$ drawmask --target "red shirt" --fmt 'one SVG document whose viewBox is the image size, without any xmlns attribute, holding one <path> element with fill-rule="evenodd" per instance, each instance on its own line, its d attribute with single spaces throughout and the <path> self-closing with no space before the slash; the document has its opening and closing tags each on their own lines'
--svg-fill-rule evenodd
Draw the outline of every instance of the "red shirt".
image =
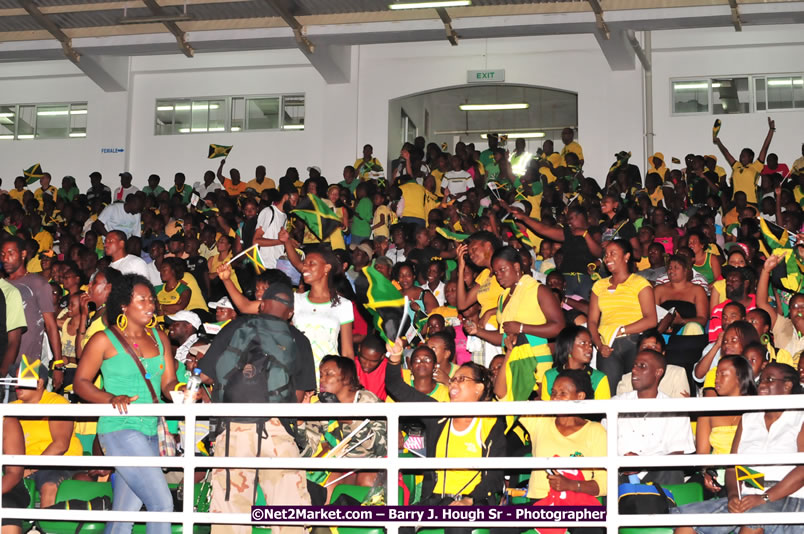
<svg viewBox="0 0 804 534">
<path fill-rule="evenodd" d="M 385 377 L 387 364 L 388 360 L 384 358 L 378 367 L 368 374 L 363 370 L 357 357 L 356 362 L 357 375 L 360 383 L 369 391 L 375 394 L 381 401 L 385 401 L 387 397 L 385 386 Z"/>
</svg>

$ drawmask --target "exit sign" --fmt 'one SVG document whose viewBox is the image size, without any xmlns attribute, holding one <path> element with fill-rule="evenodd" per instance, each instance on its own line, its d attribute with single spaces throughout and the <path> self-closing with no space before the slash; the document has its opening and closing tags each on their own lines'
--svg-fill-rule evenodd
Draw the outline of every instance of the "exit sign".
<svg viewBox="0 0 804 534">
<path fill-rule="evenodd" d="M 501 82 L 505 82 L 505 72 L 504 68 L 499 70 L 471 70 L 467 72 L 467 83 L 480 83 Z"/>
</svg>

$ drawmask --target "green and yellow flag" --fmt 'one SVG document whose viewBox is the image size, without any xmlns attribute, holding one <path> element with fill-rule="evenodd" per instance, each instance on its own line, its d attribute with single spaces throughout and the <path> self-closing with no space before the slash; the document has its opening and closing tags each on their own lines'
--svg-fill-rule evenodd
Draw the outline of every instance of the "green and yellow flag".
<svg viewBox="0 0 804 534">
<path fill-rule="evenodd" d="M 465 234 L 456 232 L 447 228 L 440 227 L 436 229 L 436 233 L 437 233 L 446 239 L 460 242 L 465 240 L 469 238 L 469 234 Z"/>
<path fill-rule="evenodd" d="M 801 270 L 790 234 L 787 229 L 776 226 L 773 230 L 764 218 L 759 219 L 761 233 L 765 244 L 767 247 L 766 253 L 782 256 L 785 267 L 785 274 L 777 279 L 784 289 L 788 290 L 795 293 L 800 292 L 804 287 L 804 275 Z M 781 229 L 780 233 L 777 231 Z"/>
<path fill-rule="evenodd" d="M 516 221 L 512 218 L 509 218 L 503 223 L 510 228 L 513 234 L 515 239 L 519 240 L 521 243 L 531 248 L 535 248 L 535 245 L 527 235 L 522 233 Z"/>
<path fill-rule="evenodd" d="M 231 322 L 231 318 L 230 320 L 222 321 L 211 323 L 204 323 L 204 329 L 208 335 L 215 335 L 219 333 L 223 328 Z"/>
<path fill-rule="evenodd" d="M 210 144 L 209 146 L 208 159 L 213 159 L 221 157 L 227 157 L 234 146 L 226 146 L 222 145 Z"/>
<path fill-rule="evenodd" d="M 739 482 L 744 482 L 748 487 L 752 487 L 761 491 L 765 492 L 764 481 L 764 474 L 756 471 L 748 467 L 742 466 L 735 466 L 735 470 L 736 480 Z"/>
<path fill-rule="evenodd" d="M 26 169 L 23 171 L 24 177 L 27 185 L 30 185 L 40 180 L 44 176 L 44 172 L 43 172 L 39 163 L 37 163 Z"/>
<path fill-rule="evenodd" d="M 401 292 L 381 273 L 371 265 L 362 268 L 362 270 L 368 281 L 367 302 L 364 306 L 373 318 L 373 323 L 377 331 L 386 342 L 393 342 L 402 322 L 407 319 L 404 315 L 404 298 Z"/>
<path fill-rule="evenodd" d="M 324 241 L 342 225 L 342 220 L 323 200 L 314 195 L 308 195 L 308 197 L 300 201 L 296 209 L 290 212 L 295 215 L 304 222 L 319 241 Z"/>
<path fill-rule="evenodd" d="M 250 248 L 245 255 L 250 261 L 253 265 L 257 274 L 259 274 L 268 269 L 264 263 L 259 253 L 259 249 L 256 245 Z"/>
<path fill-rule="evenodd" d="M 720 119 L 716 119 L 714 123 L 712 131 L 713 137 L 713 141 L 718 138 L 719 133 L 721 129 L 722 124 Z"/>
</svg>

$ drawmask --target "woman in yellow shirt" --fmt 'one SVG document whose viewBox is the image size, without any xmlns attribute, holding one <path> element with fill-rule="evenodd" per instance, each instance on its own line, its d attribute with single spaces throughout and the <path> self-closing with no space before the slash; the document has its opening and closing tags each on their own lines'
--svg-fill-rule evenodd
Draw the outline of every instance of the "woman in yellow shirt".
<svg viewBox="0 0 804 534">
<path fill-rule="evenodd" d="M 212 256 L 207 260 L 208 264 L 208 274 L 210 281 L 210 300 L 217 300 L 226 295 L 227 293 L 217 274 L 218 267 L 229 262 L 233 256 L 232 249 L 234 242 L 234 238 L 227 236 L 221 236 L 217 241 L 216 246 L 218 253 Z M 238 291 L 242 292 L 235 270 L 231 269 L 230 279 L 234 284 Z"/>
<path fill-rule="evenodd" d="M 616 387 L 625 372 L 631 369 L 636 358 L 638 333 L 657 326 L 657 318 L 653 289 L 648 280 L 632 273 L 632 247 L 628 240 L 616 239 L 605 244 L 604 262 L 611 276 L 597 281 L 593 286 L 590 298 L 588 324 L 592 339 L 598 352 L 597 368 L 607 375 L 612 395 L 616 394 Z"/>
<path fill-rule="evenodd" d="M 156 293 L 159 306 L 159 314 L 164 316 L 173 314 L 179 311 L 187 309 L 189 303 L 192 295 L 192 290 L 181 280 L 185 270 L 184 261 L 178 258 L 173 257 L 171 258 L 165 258 L 160 269 L 160 274 L 163 284 L 154 288 Z"/>
<path fill-rule="evenodd" d="M 520 418 L 520 422 L 530 435 L 533 457 L 607 456 L 607 438 L 605 428 L 599 423 L 593 422 L 576 415 L 560 415 L 558 416 L 528 416 Z M 552 475 L 544 470 L 536 470 L 531 473 L 527 497 L 533 499 L 544 499 L 552 489 L 555 492 L 566 492 L 567 504 L 583 504 L 584 499 L 590 501 L 589 496 L 594 497 L 606 495 L 607 485 L 607 475 L 605 469 L 577 470 L 566 470 L 554 471 Z M 564 369 L 554 381 L 551 393 L 551 400 L 580 400 L 592 398 L 594 394 L 589 376 L 584 370 Z"/>
</svg>

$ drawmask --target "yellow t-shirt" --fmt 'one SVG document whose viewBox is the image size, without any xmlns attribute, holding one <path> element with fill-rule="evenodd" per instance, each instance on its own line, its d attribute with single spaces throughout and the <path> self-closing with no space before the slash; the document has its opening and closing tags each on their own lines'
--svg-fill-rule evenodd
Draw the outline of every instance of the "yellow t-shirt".
<svg viewBox="0 0 804 534">
<path fill-rule="evenodd" d="M 400 186 L 404 200 L 404 207 L 402 217 L 413 217 L 426 220 L 425 203 L 427 190 L 422 186 L 414 182 L 409 182 Z"/>
<path fill-rule="evenodd" d="M 574 456 L 591 457 L 605 457 L 607 453 L 607 438 L 605 428 L 599 423 L 590 421 L 577 431 L 569 436 L 565 436 L 558 431 L 555 424 L 555 417 L 541 416 L 525 416 L 518 420 L 531 436 L 532 450 L 533 457 L 570 457 Z M 531 474 L 527 497 L 533 499 L 545 498 L 550 490 L 546 470 L 535 470 Z M 607 478 L 606 471 L 602 469 L 581 470 L 585 481 L 595 480 L 598 484 L 600 497 L 607 494 Z"/>
<path fill-rule="evenodd" d="M 445 425 L 443 430 L 437 441 L 435 457 L 450 458 L 460 457 L 464 458 L 483 457 L 484 451 L 483 446 L 488 435 L 496 422 L 496 418 L 474 418 L 467 429 L 459 432 L 452 428 L 452 420 Z M 482 481 L 477 471 L 471 470 L 441 470 L 436 472 L 436 481 L 433 494 L 444 494 L 448 495 L 457 494 L 469 494 Z"/>
<path fill-rule="evenodd" d="M 181 281 L 188 286 L 191 291 L 192 291 L 190 300 L 186 308 L 188 310 L 198 310 L 209 311 L 201 289 L 193 275 L 187 271 Z"/>
<path fill-rule="evenodd" d="M 573 141 L 567 145 L 565 145 L 561 152 L 561 165 L 566 167 L 566 155 L 571 152 L 576 154 L 579 160 L 584 160 L 583 150 L 581 146 L 578 142 Z"/>
<path fill-rule="evenodd" d="M 26 449 L 25 455 L 39 456 L 53 441 L 50 431 L 48 418 L 26 419 L 20 417 L 20 423 L 24 434 Z M 70 404 L 65 398 L 55 393 L 44 391 L 41 399 L 38 404 Z M 66 456 L 81 456 L 83 453 L 83 449 L 75 434 L 75 429 L 73 429 L 68 450 L 63 454 Z M 11 403 L 20 405 L 23 401 L 17 400 Z"/>
<path fill-rule="evenodd" d="M 47 251 L 52 249 L 54 240 L 52 234 L 51 234 L 45 230 L 40 230 L 33 238 L 39 245 L 39 252 Z"/>
<path fill-rule="evenodd" d="M 52 198 L 54 202 L 57 200 L 58 190 L 55 186 L 51 185 L 45 191 L 40 187 L 34 192 L 34 196 L 39 204 L 39 210 L 43 209 L 43 196 L 45 193 L 49 194 Z"/>
<path fill-rule="evenodd" d="M 744 166 L 736 160 L 732 168 L 733 170 L 732 179 L 735 193 L 741 191 L 746 194 L 747 202 L 757 204 L 756 188 L 757 180 L 765 165 L 757 160 L 747 166 Z"/>
<path fill-rule="evenodd" d="M 427 395 L 439 402 L 450 402 L 448 387 L 445 385 L 437 382 L 435 388 Z M 402 369 L 402 380 L 413 388 L 413 380 L 411 375 L 411 371 L 407 369 Z M 391 403 L 396 402 L 388 395 L 385 401 Z M 451 369 L 450 377 L 459 366 L 452 365 L 455 369 Z"/>
<path fill-rule="evenodd" d="M 245 182 L 242 181 L 235 185 L 232 180 L 227 177 L 224 181 L 223 186 L 229 196 L 238 196 L 246 190 L 248 186 Z"/>
<path fill-rule="evenodd" d="M 475 278 L 475 282 L 480 286 L 477 296 L 477 300 L 481 307 L 481 316 L 489 310 L 494 309 L 497 305 L 499 297 L 503 290 L 495 278 L 491 273 L 490 269 L 486 268 Z M 493 320 L 496 324 L 496 319 Z"/>
<path fill-rule="evenodd" d="M 390 226 L 396 222 L 396 216 L 387 205 L 380 205 L 375 210 L 372 222 L 372 226 L 380 224 L 381 218 L 384 214 L 384 224 L 374 229 L 373 232 L 374 237 L 383 236 L 387 238 L 390 237 Z"/>
<path fill-rule="evenodd" d="M 563 162 L 562 155 L 557 152 L 554 152 L 544 158 L 552 165 L 552 169 L 548 167 L 542 167 L 539 172 L 546 177 L 548 183 L 552 183 L 557 179 L 551 170 L 557 167 L 562 166 Z"/>
<path fill-rule="evenodd" d="M 598 304 L 601 314 L 598 329 L 602 343 L 608 345 L 614 333 L 619 327 L 633 323 L 639 320 L 643 317 L 639 301 L 638 295 L 643 289 L 652 287 L 645 278 L 632 273 L 626 281 L 618 285 L 615 291 L 610 291 L 611 277 L 599 280 L 593 286 L 592 291 L 598 298 Z"/>
<path fill-rule="evenodd" d="M 253 188 L 257 193 L 261 193 L 264 189 L 275 189 L 276 187 L 274 180 L 270 178 L 265 177 L 262 184 L 258 183 L 256 178 L 251 180 L 247 184 L 247 188 Z"/>
<path fill-rule="evenodd" d="M 30 273 L 41 273 L 42 271 L 41 261 L 38 255 L 36 255 L 27 262 L 26 267 L 26 271 Z"/>
<path fill-rule="evenodd" d="M 21 204 L 23 203 L 23 197 L 24 193 L 29 190 L 26 188 L 22 189 L 24 190 L 19 191 L 15 189 L 13 189 L 8 192 L 10 197 L 11 198 L 15 200 Z"/>
</svg>

